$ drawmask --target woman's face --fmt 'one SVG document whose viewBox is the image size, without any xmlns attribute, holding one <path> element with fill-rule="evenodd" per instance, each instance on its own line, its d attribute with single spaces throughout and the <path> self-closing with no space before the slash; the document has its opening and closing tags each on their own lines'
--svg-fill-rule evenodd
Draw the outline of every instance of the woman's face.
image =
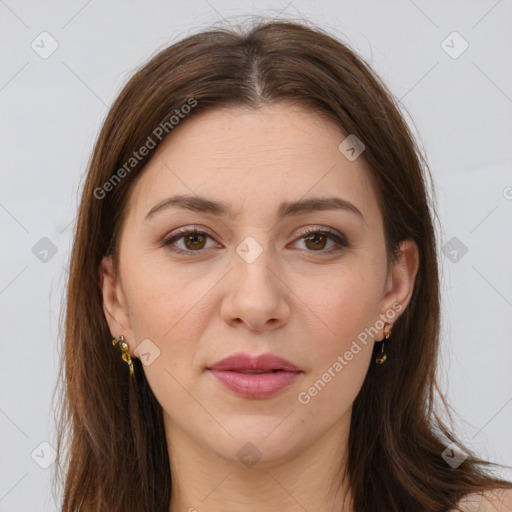
<svg viewBox="0 0 512 512">
<path fill-rule="evenodd" d="M 105 312 L 113 336 L 124 335 L 133 357 L 140 356 L 148 382 L 163 409 L 168 439 L 183 439 L 226 460 L 241 461 L 258 458 L 260 464 L 281 462 L 311 447 L 330 430 L 348 432 L 352 404 L 361 387 L 370 364 L 373 341 L 383 339 L 384 319 L 394 323 L 410 298 L 417 266 L 415 244 L 405 244 L 402 258 L 388 270 L 382 218 L 365 160 L 338 148 L 347 135 L 329 121 L 299 107 L 281 103 L 256 110 L 233 108 L 208 111 L 179 125 L 152 158 L 130 193 L 129 207 L 120 239 L 120 259 L 118 276 L 113 275 L 111 258 L 105 258 L 101 265 Z M 247 374 L 252 357 L 270 353 L 291 362 L 298 371 L 283 371 L 282 364 L 270 361 L 264 375 Z M 238 353 L 247 355 L 236 371 L 211 369 L 221 360 Z M 184 229 L 199 233 L 182 235 Z"/>
</svg>

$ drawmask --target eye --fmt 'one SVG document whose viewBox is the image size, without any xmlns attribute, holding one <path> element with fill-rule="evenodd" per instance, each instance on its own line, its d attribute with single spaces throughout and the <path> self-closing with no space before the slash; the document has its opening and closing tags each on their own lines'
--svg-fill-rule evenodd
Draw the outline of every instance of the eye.
<svg viewBox="0 0 512 512">
<path fill-rule="evenodd" d="M 314 228 L 307 230 L 297 241 L 304 241 L 304 243 L 308 252 L 330 253 L 339 251 L 348 246 L 348 242 L 343 236 L 332 230 L 328 229 L 323 229 Z M 324 250 L 329 240 L 334 244 L 329 249 Z"/>
<path fill-rule="evenodd" d="M 304 233 L 295 241 L 303 241 L 306 247 L 306 252 L 331 253 L 336 252 L 341 250 L 349 245 L 344 237 L 333 230 L 325 229 L 311 228 Z M 213 240 L 211 236 L 204 232 L 195 229 L 184 229 L 163 240 L 162 246 L 170 246 L 172 251 L 178 253 L 200 253 L 201 251 L 218 245 L 214 244 L 209 247 L 205 246 L 208 238 Z M 324 250 L 329 240 L 333 244 L 329 249 Z M 184 246 L 178 246 L 179 242 L 183 242 Z"/>
<path fill-rule="evenodd" d="M 165 239 L 162 243 L 163 246 L 171 246 L 178 242 L 184 241 L 185 247 L 173 247 L 171 250 L 178 253 L 189 252 L 198 252 L 205 248 L 206 239 L 211 238 L 207 233 L 193 229 L 185 229 Z"/>
</svg>

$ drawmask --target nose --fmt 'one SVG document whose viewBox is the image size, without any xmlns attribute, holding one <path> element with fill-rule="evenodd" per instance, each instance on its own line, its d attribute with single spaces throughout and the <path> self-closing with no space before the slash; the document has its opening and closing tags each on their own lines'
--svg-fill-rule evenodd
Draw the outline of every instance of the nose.
<svg viewBox="0 0 512 512">
<path fill-rule="evenodd" d="M 257 259 L 249 263 L 235 253 L 233 263 L 234 267 L 228 275 L 225 283 L 226 289 L 225 297 L 222 302 L 221 315 L 224 321 L 232 326 L 245 325 L 248 329 L 256 331 L 275 330 L 287 323 L 290 315 L 290 309 L 288 301 L 289 290 L 278 276 L 279 272 L 267 256 L 266 252 L 264 251 Z"/>
</svg>

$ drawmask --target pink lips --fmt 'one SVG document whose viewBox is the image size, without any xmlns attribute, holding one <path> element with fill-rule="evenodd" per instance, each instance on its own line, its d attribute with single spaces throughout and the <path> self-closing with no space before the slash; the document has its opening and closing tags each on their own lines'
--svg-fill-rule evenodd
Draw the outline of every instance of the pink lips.
<svg viewBox="0 0 512 512">
<path fill-rule="evenodd" d="M 262 354 L 256 358 L 244 353 L 239 353 L 228 357 L 212 365 L 208 369 L 219 381 L 229 389 L 240 395 L 251 398 L 266 398 L 275 395 L 293 383 L 303 372 L 290 362 L 278 356 L 271 354 Z"/>
</svg>

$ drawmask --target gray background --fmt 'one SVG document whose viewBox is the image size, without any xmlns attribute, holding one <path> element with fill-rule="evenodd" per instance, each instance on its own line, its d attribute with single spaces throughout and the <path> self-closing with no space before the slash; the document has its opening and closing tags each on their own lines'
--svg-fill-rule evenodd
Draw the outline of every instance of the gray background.
<svg viewBox="0 0 512 512">
<path fill-rule="evenodd" d="M 346 41 L 372 65 L 407 109 L 433 172 L 442 229 L 439 234 L 442 269 L 443 314 L 441 382 L 458 414 L 458 432 L 471 448 L 497 462 L 512 465 L 512 382 L 510 341 L 512 329 L 512 71 L 510 66 L 512 49 L 512 5 L 510 1 L 303 1 L 246 2 L 217 0 L 178 2 L 77 1 L 57 2 L 0 0 L 0 174 L 0 226 L 2 238 L 0 254 L 0 337 L 2 350 L 0 378 L 0 512 L 58 510 L 50 488 L 55 433 L 51 399 L 56 380 L 60 338 L 59 321 L 74 219 L 81 183 L 92 147 L 107 109 L 134 68 L 161 48 L 212 23 L 251 14 L 310 19 Z M 42 59 L 51 48 L 52 38 L 59 45 L 55 52 Z M 500 470 L 500 474 L 512 480 L 512 470 Z M 466 41 L 469 47 L 459 55 Z"/>
</svg>

